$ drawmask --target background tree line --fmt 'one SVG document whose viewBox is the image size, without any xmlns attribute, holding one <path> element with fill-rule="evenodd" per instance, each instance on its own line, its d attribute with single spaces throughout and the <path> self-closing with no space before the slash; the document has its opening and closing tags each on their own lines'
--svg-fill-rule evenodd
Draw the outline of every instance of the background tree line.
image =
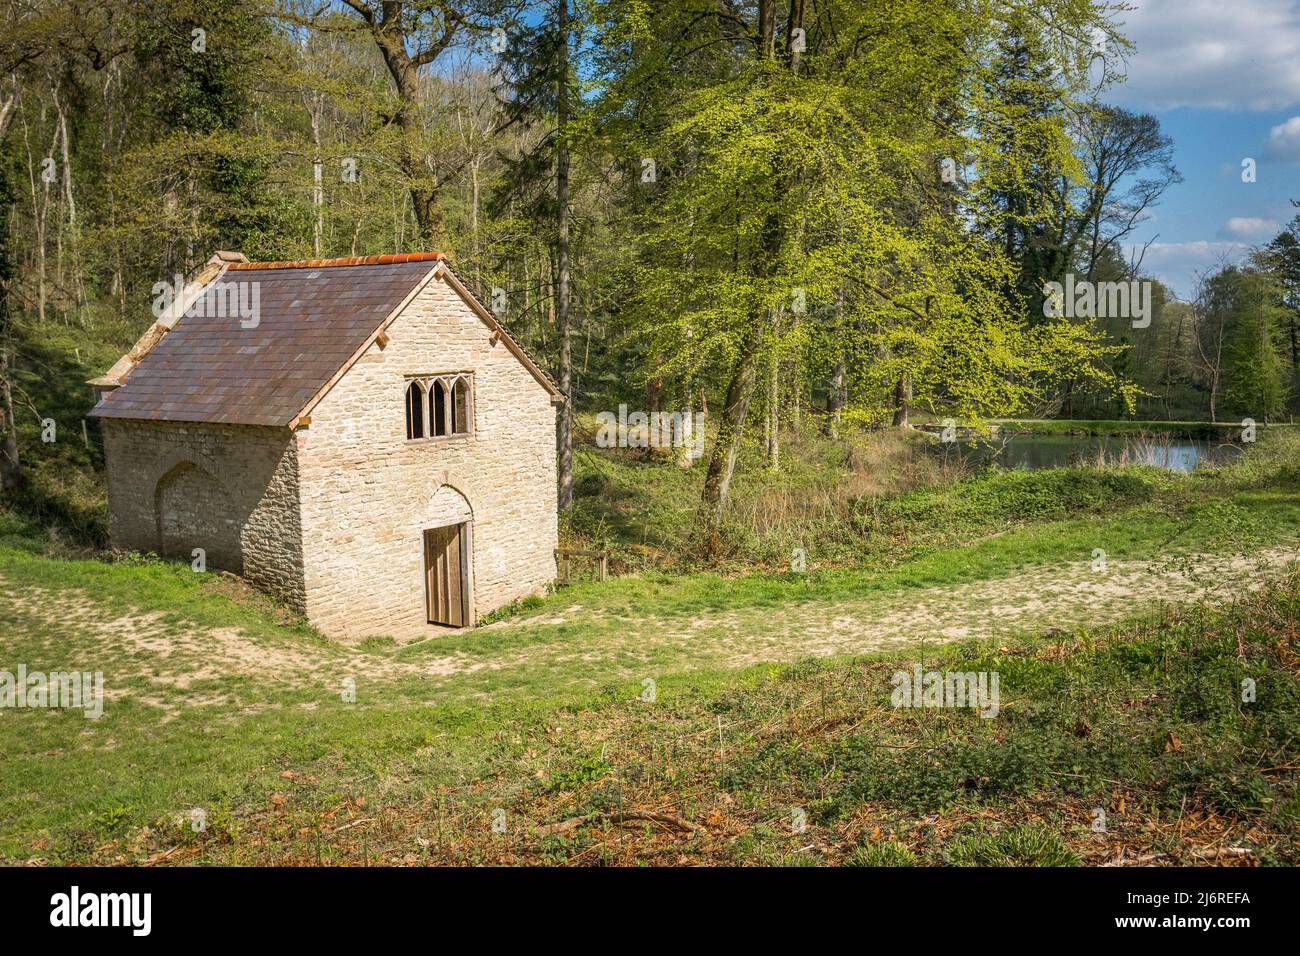
<svg viewBox="0 0 1300 956">
<path fill-rule="evenodd" d="M 1294 410 L 1300 285 L 1296 223 L 1242 266 L 1207 277 L 1194 304 L 1158 292 L 1152 326 L 1044 316 L 1044 284 L 1066 276 L 1099 281 L 1142 276 L 1127 240 L 1178 175 L 1156 119 L 1103 104 L 1128 49 L 1103 4 L 1086 0 L 897 0 L 383 0 L 4 0 L 0 36 L 0 469 L 7 492 L 41 496 L 43 469 L 97 464 L 94 440 L 43 445 L 38 425 L 49 416 L 75 432 L 90 400 L 82 381 L 99 372 L 146 327 L 153 283 L 193 271 L 219 248 L 277 260 L 441 248 L 571 395 L 557 434 L 562 509 L 572 502 L 573 413 L 631 404 L 649 410 L 708 410 L 711 424 L 699 505 L 702 547 L 712 549 L 742 446 L 754 440 L 777 468 L 782 431 L 902 425 L 917 411 L 976 421 L 1000 414 L 1203 416 L 1243 410 L 1262 420 Z"/>
</svg>

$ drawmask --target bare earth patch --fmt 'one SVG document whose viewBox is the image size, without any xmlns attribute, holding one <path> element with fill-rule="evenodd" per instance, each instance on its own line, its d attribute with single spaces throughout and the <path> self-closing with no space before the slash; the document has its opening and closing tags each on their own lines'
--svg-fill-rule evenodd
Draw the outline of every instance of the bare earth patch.
<svg viewBox="0 0 1300 956">
<path fill-rule="evenodd" d="M 959 640 L 1111 623 L 1153 604 L 1228 599 L 1255 589 L 1298 557 L 1294 546 L 1243 557 L 1203 555 L 1164 568 L 1140 561 L 1112 561 L 1100 572 L 1086 562 L 1025 570 L 1009 576 L 960 585 L 870 593 L 855 601 L 814 601 L 778 608 L 746 608 L 693 617 L 631 620 L 607 616 L 587 617 L 577 605 L 543 617 L 506 622 L 520 646 L 495 652 L 437 651 L 410 655 L 369 652 L 350 644 L 297 642 L 290 634 L 272 640 L 237 627 L 203 628 L 156 611 L 107 617 L 85 591 L 14 587 L 0 575 L 0 619 L 19 633 L 58 634 L 41 646 L 39 666 L 105 671 L 109 699 L 127 693 L 174 716 L 180 706 L 230 703 L 227 693 L 206 691 L 201 682 L 243 676 L 288 689 L 318 689 L 334 694 L 348 677 L 371 687 L 409 678 L 427 678 L 433 685 L 485 669 L 551 670 L 564 681 L 589 685 L 699 667 L 735 667 L 821 656 L 854 655 Z M 554 636 L 555 625 L 597 619 L 607 626 L 580 641 Z M 146 681 L 149 692 L 121 688 L 128 680 Z"/>
<path fill-rule="evenodd" d="M 1162 567 L 1145 561 L 1108 561 L 1105 571 L 1094 571 L 1090 561 L 1030 569 L 1008 576 L 966 584 L 867 594 L 859 601 L 812 601 L 779 608 L 745 608 L 681 619 L 617 621 L 597 648 L 546 643 L 545 637 L 506 664 L 542 666 L 604 660 L 608 669 L 602 680 L 644 675 L 654 661 L 679 660 L 683 665 L 740 667 L 767 662 L 787 662 L 809 657 L 853 655 L 942 643 L 1081 626 L 1100 627 L 1155 605 L 1224 600 L 1255 590 L 1300 557 L 1294 545 L 1241 556 L 1200 555 Z M 523 629 L 575 620 L 564 617 L 520 620 L 516 626 Z"/>
<path fill-rule="evenodd" d="M 226 694 L 204 692 L 197 684 L 234 677 L 250 677 L 289 688 L 340 687 L 345 678 L 372 683 L 413 676 L 441 677 L 489 666 L 459 653 L 404 662 L 370 654 L 346 645 L 295 642 L 290 635 L 272 641 L 237 627 L 205 628 L 159 611 L 133 613 L 111 617 L 102 614 L 92 595 L 83 590 L 16 587 L 0 573 L 0 652 L 5 652 L 4 630 L 28 638 L 34 634 L 59 635 L 43 641 L 36 660 L 22 662 L 32 668 L 104 671 L 106 700 L 128 695 L 165 711 L 164 720 L 175 716 L 177 697 L 188 707 L 228 703 Z M 159 691 L 156 695 L 122 688 L 131 679 L 142 679 Z M 5 661 L 0 666 L 15 667 L 17 662 Z"/>
</svg>

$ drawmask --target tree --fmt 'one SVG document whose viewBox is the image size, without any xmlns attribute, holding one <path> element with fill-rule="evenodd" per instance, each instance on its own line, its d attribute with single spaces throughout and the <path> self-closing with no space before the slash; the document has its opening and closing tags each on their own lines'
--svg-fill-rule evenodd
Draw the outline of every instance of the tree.
<svg viewBox="0 0 1300 956">
<path fill-rule="evenodd" d="M 557 501 L 561 512 L 571 510 L 573 503 L 572 215 L 571 196 L 572 151 L 574 134 L 571 118 L 579 99 L 577 95 L 572 50 L 581 46 L 581 23 L 574 24 L 572 0 L 553 0 L 550 20 L 518 31 L 504 59 L 504 73 L 509 77 L 508 96 L 504 104 L 506 122 L 540 126 L 547 130 L 533 147 L 509 165 L 506 188 L 496 203 L 528 196 L 534 217 L 552 221 L 555 281 L 552 288 L 556 329 L 558 385 L 565 398 L 557 417 Z M 547 178 L 554 179 L 553 195 L 536 187 Z M 553 170 L 551 178 L 541 176 L 542 169 Z"/>
<path fill-rule="evenodd" d="M 557 228 L 556 254 L 557 272 L 556 297 L 557 332 L 560 340 L 559 351 L 560 388 L 566 399 L 560 409 L 558 428 L 558 506 L 563 511 L 571 510 L 573 503 L 572 436 L 572 404 L 568 397 L 572 391 L 572 333 L 570 321 L 570 234 L 571 212 L 569 202 L 570 153 L 568 119 L 572 95 L 571 91 L 569 53 L 570 39 L 568 14 L 569 0 L 556 0 L 557 65 L 556 70 L 556 206 Z"/>
<path fill-rule="evenodd" d="M 1286 311 L 1285 325 L 1291 366 L 1293 374 L 1300 373 L 1300 215 L 1298 215 L 1267 244 L 1257 257 L 1258 267 L 1274 272 L 1282 287 L 1283 305 Z"/>
<path fill-rule="evenodd" d="M 1210 420 L 1216 420 L 1221 392 L 1242 413 L 1266 422 L 1280 414 L 1286 403 L 1285 364 L 1281 354 L 1280 335 L 1284 312 L 1281 303 L 1282 289 L 1275 276 L 1247 267 L 1227 266 L 1200 280 L 1195 309 L 1198 366 L 1206 379 Z"/>
<path fill-rule="evenodd" d="M 1235 408 L 1246 416 L 1267 422 L 1279 416 L 1285 408 L 1287 395 L 1285 362 L 1281 353 L 1281 333 L 1284 311 L 1281 302 L 1281 287 L 1273 276 L 1248 269 L 1228 272 L 1233 322 L 1228 344 L 1229 367 L 1227 396 Z"/>
<path fill-rule="evenodd" d="M 416 222 L 425 246 L 452 250 L 441 194 L 461 168 L 442 165 L 436 156 L 425 149 L 421 109 L 422 70 L 436 62 L 462 33 L 473 36 L 504 28 L 510 4 L 494 0 L 341 0 L 354 13 L 373 40 L 390 75 L 398 101 L 391 118 L 401 132 L 400 165 L 405 176 Z"/>
<path fill-rule="evenodd" d="M 1208 418 L 1212 422 L 1217 420 L 1218 400 L 1222 385 L 1227 342 L 1231 323 L 1232 297 L 1232 280 L 1227 268 L 1217 273 L 1200 277 L 1194 304 L 1196 358 L 1198 369 L 1205 378 L 1208 402 Z"/>
<path fill-rule="evenodd" d="M 1084 173 L 1083 196 L 1075 230 L 1088 281 L 1092 281 L 1098 263 L 1118 249 L 1169 187 L 1182 181 L 1182 176 L 1172 162 L 1173 140 L 1161 131 L 1159 122 L 1153 115 L 1135 113 L 1117 107 L 1100 105 L 1083 108 L 1073 126 Z"/>
<path fill-rule="evenodd" d="M 11 300 L 10 289 L 15 278 L 16 263 L 7 238 L 10 232 L 10 220 L 14 199 L 6 164 L 0 162 L 0 428 L 3 434 L 0 440 L 0 491 L 15 492 L 23 485 L 17 427 L 12 392 L 12 329 Z M 4 142 L 4 120 L 0 117 L 0 148 Z"/>
<path fill-rule="evenodd" d="M 1032 21 L 1012 10 L 1004 32 L 995 36 L 991 63 L 982 78 L 985 109 L 974 111 L 973 119 L 981 139 L 995 148 L 980 172 L 983 197 L 980 226 L 999 239 L 1004 257 L 1020 266 L 1014 277 L 1015 288 L 1026 301 L 1030 317 L 1041 316 L 1044 282 L 1058 280 L 1068 267 L 1069 238 L 1056 229 L 1061 217 L 1055 183 L 1070 181 L 1072 159 L 1065 124 L 1065 104 L 1053 76 L 1050 39 L 1034 29 Z"/>
<path fill-rule="evenodd" d="M 621 152 L 657 170 L 632 221 L 638 254 L 624 305 L 666 371 L 694 379 L 715 374 L 725 396 L 700 501 L 698 524 L 704 553 L 718 553 L 722 520 L 760 368 L 786 361 L 794 377 L 825 377 L 842 358 L 857 380 L 851 396 L 864 414 L 904 404 L 891 398 L 900 383 L 910 383 L 912 402 L 940 402 L 971 419 L 1023 407 L 1064 373 L 1106 377 L 1088 365 L 1101 351 L 1092 330 L 1066 322 L 1026 323 L 1017 296 L 1017 260 L 991 239 L 1008 214 L 993 195 L 998 164 L 1028 162 L 1041 144 L 1017 125 L 1018 110 L 1000 103 L 988 59 L 1004 24 L 966 11 L 936 9 L 933 4 L 793 3 L 782 28 L 774 1 L 732 11 L 683 1 L 666 6 L 653 21 L 637 20 L 635 3 L 604 4 L 609 54 L 601 78 L 607 115 L 636 117 Z M 948 187 L 937 174 L 941 157 L 966 159 L 979 173 L 968 189 Z M 1005 106 L 1006 140 L 971 136 L 975 114 Z M 1088 26 L 1093 14 L 1063 3 L 1060 15 Z M 979 212 L 989 230 L 970 229 Z"/>
</svg>

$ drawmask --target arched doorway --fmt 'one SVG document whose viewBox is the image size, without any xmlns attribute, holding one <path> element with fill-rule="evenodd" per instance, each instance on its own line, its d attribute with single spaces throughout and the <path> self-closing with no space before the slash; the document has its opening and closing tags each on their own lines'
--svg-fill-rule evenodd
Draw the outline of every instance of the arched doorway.
<svg viewBox="0 0 1300 956">
<path fill-rule="evenodd" d="M 472 510 L 466 497 L 450 485 L 443 484 L 432 496 L 425 510 L 427 524 L 422 532 L 427 619 L 429 623 L 455 627 L 472 626 L 474 619 L 473 598 L 472 539 L 473 519 Z"/>
</svg>

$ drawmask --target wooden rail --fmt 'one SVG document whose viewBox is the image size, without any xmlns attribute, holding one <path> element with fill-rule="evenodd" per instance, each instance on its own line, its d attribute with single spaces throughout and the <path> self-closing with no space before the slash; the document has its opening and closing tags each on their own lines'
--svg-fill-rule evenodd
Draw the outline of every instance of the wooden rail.
<svg viewBox="0 0 1300 956">
<path fill-rule="evenodd" d="M 598 580 L 602 581 L 606 580 L 608 571 L 608 553 L 604 551 L 584 549 L 569 549 L 557 548 L 554 552 L 557 562 L 562 566 L 562 573 L 561 580 L 568 584 L 570 577 L 570 559 L 576 557 L 593 559 L 598 562 L 597 566 Z"/>
</svg>

